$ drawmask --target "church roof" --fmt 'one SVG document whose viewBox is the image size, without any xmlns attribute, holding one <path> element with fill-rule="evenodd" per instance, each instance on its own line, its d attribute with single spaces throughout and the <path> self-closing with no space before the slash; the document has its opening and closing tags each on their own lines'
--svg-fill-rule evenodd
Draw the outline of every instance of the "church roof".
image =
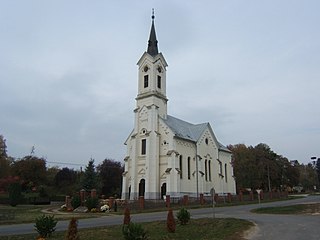
<svg viewBox="0 0 320 240">
<path fill-rule="evenodd" d="M 148 53 L 152 56 L 154 57 L 155 56 L 158 54 L 158 48 L 157 44 L 158 42 L 156 36 L 155 28 L 154 23 L 154 19 L 155 17 L 153 12 L 152 17 L 152 24 L 149 38 L 147 52 Z"/>
<path fill-rule="evenodd" d="M 164 121 L 168 126 L 173 131 L 176 136 L 184 139 L 193 141 L 197 142 L 203 132 L 207 127 L 209 123 L 196 124 L 192 124 L 182 120 L 169 115 L 167 115 L 167 119 L 163 119 Z"/>
<path fill-rule="evenodd" d="M 167 114 L 167 118 L 162 120 L 167 124 L 167 125 L 174 133 L 176 137 L 177 137 L 195 142 L 197 142 L 206 128 L 211 128 L 209 123 L 193 124 L 174 117 Z M 230 152 L 230 150 L 224 146 L 224 145 L 219 142 L 217 142 L 219 146 L 219 149 L 225 151 Z"/>
</svg>

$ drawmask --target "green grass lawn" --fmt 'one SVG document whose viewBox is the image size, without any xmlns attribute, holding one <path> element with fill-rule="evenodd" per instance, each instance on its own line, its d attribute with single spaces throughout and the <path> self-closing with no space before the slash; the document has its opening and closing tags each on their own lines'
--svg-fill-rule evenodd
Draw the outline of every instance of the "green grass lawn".
<svg viewBox="0 0 320 240">
<path fill-rule="evenodd" d="M 320 213 L 320 204 L 300 204 L 296 205 L 287 206 L 277 207 L 272 207 L 260 208 L 252 210 L 252 212 L 256 213 L 269 214 L 307 214 Z"/>
<path fill-rule="evenodd" d="M 175 233 L 168 233 L 166 227 L 166 221 L 159 221 L 148 223 L 142 223 L 143 228 L 146 230 L 150 240 L 162 240 L 173 239 L 177 240 L 181 239 L 186 240 L 207 239 L 216 240 L 220 239 L 231 240 L 241 239 L 242 233 L 253 225 L 252 223 L 244 220 L 230 218 L 222 219 L 203 218 L 205 219 L 191 219 L 189 223 L 184 226 L 177 224 Z M 86 229 L 79 229 L 78 231 L 80 239 L 87 240 L 124 239 L 122 233 L 122 226 L 108 226 L 110 227 L 105 227 Z M 0 240 L 28 240 L 37 238 L 37 233 L 33 234 L 7 237 L 0 237 Z M 54 232 L 49 239 L 52 240 L 59 240 L 63 239 L 67 232 Z"/>
<path fill-rule="evenodd" d="M 61 214 L 55 214 L 54 212 L 50 213 L 50 209 L 54 209 L 55 210 L 59 209 L 59 206 L 45 205 L 19 205 L 15 207 L 12 207 L 8 205 L 0 205 L 0 213 L 6 212 L 10 212 L 14 215 L 14 219 L 1 219 L 0 217 L 0 224 L 12 224 L 27 223 L 31 223 L 35 222 L 35 219 L 40 216 L 44 214 L 41 210 L 49 210 L 49 213 L 44 213 L 47 215 L 55 215 L 56 220 L 67 220 L 73 218 L 71 217 L 75 217 L 79 219 L 84 218 L 88 218 L 102 216 L 100 215 L 104 213 L 81 213 L 65 212 L 61 212 Z"/>
</svg>

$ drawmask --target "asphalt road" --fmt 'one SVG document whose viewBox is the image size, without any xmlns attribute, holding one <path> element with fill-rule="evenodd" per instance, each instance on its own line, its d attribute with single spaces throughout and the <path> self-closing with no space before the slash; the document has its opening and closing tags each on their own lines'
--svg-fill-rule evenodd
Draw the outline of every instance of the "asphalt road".
<svg viewBox="0 0 320 240">
<path fill-rule="evenodd" d="M 246 238 L 253 240 L 274 240 L 278 239 L 285 240 L 305 239 L 312 240 L 320 240 L 320 215 L 284 215 L 254 214 L 249 211 L 258 207 L 279 206 L 290 205 L 304 203 L 320 203 L 320 196 L 309 196 L 305 198 L 285 201 L 266 203 L 228 207 L 193 209 L 190 210 L 192 218 L 214 217 L 219 218 L 231 217 L 245 219 L 254 222 L 256 226 Z M 78 223 L 78 228 L 86 228 L 122 224 L 123 216 L 119 215 L 110 215 L 97 218 L 85 219 L 80 219 Z M 22 234 L 35 233 L 33 222 L 32 224 L 27 224 L 5 225 L 0 226 L 0 236 L 6 236 Z M 154 213 L 132 214 L 131 218 L 133 222 L 148 222 L 158 220 L 166 220 L 167 212 L 158 212 Z M 69 221 L 59 221 L 57 225 L 56 231 L 64 231 L 68 228 Z"/>
</svg>

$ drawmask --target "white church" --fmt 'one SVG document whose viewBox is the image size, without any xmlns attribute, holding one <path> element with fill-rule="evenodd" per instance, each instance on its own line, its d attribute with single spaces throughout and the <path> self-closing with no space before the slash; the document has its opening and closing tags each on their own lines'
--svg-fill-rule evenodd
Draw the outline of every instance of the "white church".
<svg viewBox="0 0 320 240">
<path fill-rule="evenodd" d="M 122 188 L 122 199 L 134 200 L 141 196 L 147 199 L 162 199 L 166 195 L 173 197 L 181 197 L 185 195 L 197 198 L 200 194 L 209 195 L 214 188 L 215 193 L 222 194 L 228 193 L 235 194 L 236 190 L 230 151 L 218 141 L 209 123 L 193 124 L 172 116 L 167 113 L 166 79 L 167 63 L 163 55 L 159 53 L 154 23 L 154 15 L 152 15 L 152 23 L 147 50 L 138 61 L 138 90 L 134 112 L 135 117 L 134 128 L 125 142 L 127 149 L 127 154 L 124 160 L 125 165 Z"/>
</svg>

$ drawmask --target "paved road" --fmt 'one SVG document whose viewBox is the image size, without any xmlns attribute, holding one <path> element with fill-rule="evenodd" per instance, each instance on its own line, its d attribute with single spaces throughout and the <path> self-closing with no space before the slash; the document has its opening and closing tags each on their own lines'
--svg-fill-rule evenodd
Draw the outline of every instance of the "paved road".
<svg viewBox="0 0 320 240">
<path fill-rule="evenodd" d="M 305 239 L 312 240 L 320 240 L 320 215 L 279 215 L 257 214 L 250 213 L 250 210 L 258 207 L 277 206 L 291 205 L 301 203 L 320 203 L 320 196 L 309 196 L 305 198 L 286 201 L 257 204 L 240 206 L 215 208 L 214 211 L 210 208 L 200 209 L 194 209 L 190 210 L 192 218 L 212 217 L 214 216 L 218 218 L 231 217 L 246 219 L 252 221 L 257 225 L 253 232 L 248 237 L 248 239 L 255 240 L 274 240 L 278 239 L 285 240 Z M 123 216 L 114 215 L 90 219 L 83 219 L 79 220 L 78 228 L 84 228 L 122 224 Z M 0 236 L 6 236 L 20 234 L 36 233 L 32 224 L 19 224 L 15 225 L 4 225 L 0 226 Z M 133 222 L 146 222 L 158 220 L 166 220 L 167 212 L 158 212 L 156 213 L 147 213 L 130 215 Z M 59 221 L 57 225 L 56 231 L 64 231 L 68 228 L 69 221 Z"/>
<path fill-rule="evenodd" d="M 281 206 L 298 204 L 303 203 L 320 203 L 320 196 L 309 196 L 305 198 L 286 201 L 267 203 L 261 204 L 260 206 L 256 204 L 252 205 L 218 208 L 215 209 L 215 216 L 219 218 L 232 217 L 249 220 L 255 223 L 256 227 L 248 239 L 255 240 L 273 240 L 277 239 L 286 240 L 304 239 L 313 240 L 320 240 L 320 215 L 283 215 L 261 214 L 255 214 L 250 212 L 250 210 L 260 207 Z M 194 216 L 199 217 L 202 217 L 210 215 L 204 210 L 200 209 L 195 212 Z M 204 214 L 201 216 L 201 210 Z"/>
</svg>

